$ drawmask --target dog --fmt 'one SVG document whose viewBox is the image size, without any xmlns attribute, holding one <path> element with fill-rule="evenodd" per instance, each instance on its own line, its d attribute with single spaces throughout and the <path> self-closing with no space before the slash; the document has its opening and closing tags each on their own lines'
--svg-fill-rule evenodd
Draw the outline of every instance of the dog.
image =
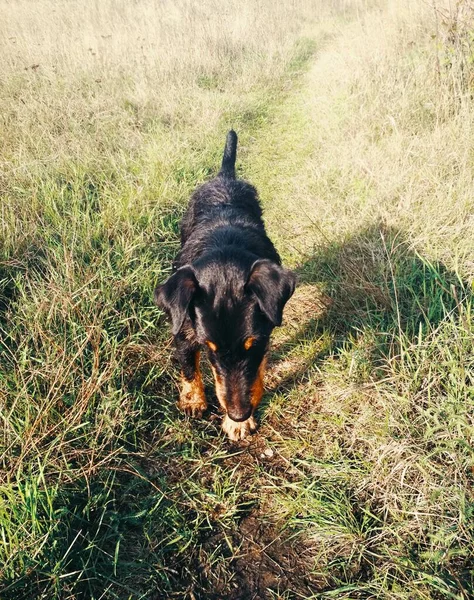
<svg viewBox="0 0 474 600">
<path fill-rule="evenodd" d="M 281 266 L 280 256 L 266 233 L 256 189 L 246 181 L 236 178 L 235 167 L 237 147 L 237 135 L 232 129 L 227 135 L 221 169 L 215 178 L 199 187 L 193 194 L 181 223 L 181 248 L 174 261 L 172 273 L 168 280 L 155 288 L 155 303 L 169 316 L 177 356 L 181 369 L 181 388 L 178 406 L 188 416 L 201 417 L 207 405 L 200 369 L 200 351 L 206 348 L 214 377 L 217 398 L 224 413 L 222 428 L 232 441 L 243 439 L 255 431 L 257 427 L 254 415 L 263 395 L 263 379 L 270 336 L 274 327 L 281 325 L 284 306 L 295 290 L 296 275 Z"/>
</svg>

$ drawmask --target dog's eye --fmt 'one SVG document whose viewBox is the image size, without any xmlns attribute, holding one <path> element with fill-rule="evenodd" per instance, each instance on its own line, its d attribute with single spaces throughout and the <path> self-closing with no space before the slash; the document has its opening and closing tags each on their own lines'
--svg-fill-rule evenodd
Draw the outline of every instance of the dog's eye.
<svg viewBox="0 0 474 600">
<path fill-rule="evenodd" d="M 249 350 L 251 348 L 255 341 L 255 338 L 253 337 L 248 337 L 244 342 L 244 346 L 245 350 Z"/>
<path fill-rule="evenodd" d="M 217 352 L 217 345 L 212 342 L 208 340 L 206 340 L 206 344 L 212 352 Z"/>
</svg>

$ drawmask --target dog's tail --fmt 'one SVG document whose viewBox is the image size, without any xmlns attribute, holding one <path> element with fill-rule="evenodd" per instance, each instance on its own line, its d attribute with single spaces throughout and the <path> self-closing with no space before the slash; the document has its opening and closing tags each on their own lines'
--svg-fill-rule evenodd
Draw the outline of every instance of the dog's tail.
<svg viewBox="0 0 474 600">
<path fill-rule="evenodd" d="M 220 176 L 226 177 L 234 179 L 236 175 L 235 172 L 235 168 L 237 145 L 238 138 L 234 130 L 230 130 L 227 135 L 226 140 L 223 157 L 221 169 L 219 173 Z"/>
</svg>

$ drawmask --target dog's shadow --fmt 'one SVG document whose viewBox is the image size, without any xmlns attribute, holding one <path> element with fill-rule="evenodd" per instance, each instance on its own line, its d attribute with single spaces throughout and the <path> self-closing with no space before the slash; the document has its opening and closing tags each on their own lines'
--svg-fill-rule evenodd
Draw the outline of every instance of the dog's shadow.
<svg viewBox="0 0 474 600">
<path fill-rule="evenodd" d="M 304 383 L 313 368 L 327 356 L 337 356 L 343 348 L 354 341 L 359 333 L 370 329 L 377 342 L 373 361 L 393 356 L 397 351 L 397 341 L 403 338 L 406 344 L 415 341 L 419 335 L 435 329 L 450 311 L 456 310 L 468 293 L 469 286 L 441 263 L 428 260 L 414 250 L 406 234 L 399 230 L 376 223 L 361 230 L 341 242 L 325 245 L 306 258 L 297 268 L 299 284 L 294 295 L 285 308 L 284 326 L 274 332 L 266 379 L 266 392 L 259 409 L 259 416 L 264 418 L 276 395 L 287 395 Z"/>
</svg>

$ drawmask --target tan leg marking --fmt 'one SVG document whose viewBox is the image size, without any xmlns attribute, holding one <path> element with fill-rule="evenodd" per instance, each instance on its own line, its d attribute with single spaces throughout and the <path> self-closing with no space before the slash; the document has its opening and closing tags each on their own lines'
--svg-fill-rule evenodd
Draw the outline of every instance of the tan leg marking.
<svg viewBox="0 0 474 600">
<path fill-rule="evenodd" d="M 223 419 L 222 424 L 222 429 L 228 436 L 232 441 L 236 441 L 244 439 L 252 433 L 256 431 L 257 427 L 257 424 L 253 416 L 249 417 L 246 421 L 240 422 L 236 422 L 231 420 L 226 413 Z"/>
<path fill-rule="evenodd" d="M 203 412 L 207 409 L 207 404 L 201 375 L 199 365 L 200 353 L 196 352 L 196 374 L 194 379 L 189 381 L 181 373 L 181 385 L 180 398 L 178 404 L 178 408 L 183 411 L 186 415 L 194 417 L 202 417 Z"/>
</svg>

